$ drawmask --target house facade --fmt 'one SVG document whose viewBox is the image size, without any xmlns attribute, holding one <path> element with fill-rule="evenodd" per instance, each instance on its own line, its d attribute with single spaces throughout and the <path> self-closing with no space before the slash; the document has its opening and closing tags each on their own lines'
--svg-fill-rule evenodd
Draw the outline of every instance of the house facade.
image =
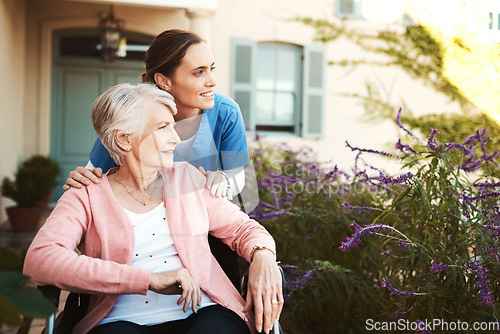
<svg viewBox="0 0 500 334">
<path fill-rule="evenodd" d="M 11 176 L 20 162 L 35 153 L 48 154 L 62 166 L 61 185 L 70 170 L 87 163 L 90 150 L 96 137 L 90 121 L 90 105 L 96 97 L 112 85 L 121 82 L 138 82 L 143 69 L 143 53 L 154 36 L 167 29 L 176 28 L 191 30 L 201 35 L 212 49 L 216 63 L 217 89 L 235 99 L 240 105 L 247 129 L 250 146 L 255 132 L 262 133 L 269 142 L 286 142 L 293 146 L 310 145 L 318 154 L 318 159 L 348 166 L 354 158 L 344 145 L 346 139 L 357 146 L 378 147 L 393 139 L 396 132 L 392 122 L 366 123 L 358 121 L 364 110 L 356 100 L 346 95 L 363 92 L 367 79 L 377 83 L 386 93 L 385 98 L 394 104 L 403 101 L 418 113 L 450 112 L 459 110 L 459 106 L 396 69 L 361 66 L 352 71 L 326 65 L 329 60 L 364 58 L 357 46 L 345 40 L 325 45 L 313 41 L 315 30 L 301 23 L 288 20 L 299 16 L 328 19 L 341 16 L 349 26 L 359 29 L 401 29 L 409 22 L 407 13 L 411 1 L 391 0 L 311 0 L 306 2 L 295 0 L 118 0 L 0 0 L 0 72 L 4 79 L 0 93 L 0 177 Z M 105 63 L 99 53 L 99 23 L 111 12 L 123 22 L 127 54 Z M 4 198 L 0 198 L 0 223 L 6 220 L 4 208 L 13 203 Z M 58 185 L 57 194 L 63 192 Z"/>
</svg>

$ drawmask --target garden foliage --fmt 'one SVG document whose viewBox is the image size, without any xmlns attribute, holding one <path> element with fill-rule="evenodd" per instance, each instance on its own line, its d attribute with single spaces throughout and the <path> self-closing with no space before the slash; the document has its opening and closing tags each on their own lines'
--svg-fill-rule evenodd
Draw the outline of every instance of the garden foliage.
<svg viewBox="0 0 500 334">
<path fill-rule="evenodd" d="M 32 318 L 42 318 L 47 317 L 56 311 L 56 308 L 46 299 L 42 295 L 35 286 L 27 283 L 29 278 L 21 273 L 22 263 L 21 257 L 15 251 L 5 248 L 0 248 L 0 324 L 5 323 L 12 326 L 18 326 L 23 324 L 23 321 L 30 323 Z M 26 328 L 22 327 L 18 332 L 27 331 L 30 327 Z"/>
<path fill-rule="evenodd" d="M 478 130 L 457 142 L 441 142 L 441 132 L 432 128 L 427 140 L 421 140 L 401 124 L 398 114 L 398 126 L 407 133 L 395 143 L 394 151 L 387 153 L 345 144 L 358 155 L 351 171 L 341 171 L 335 166 L 325 166 L 317 163 L 312 151 L 306 148 L 294 151 L 284 144 L 280 147 L 265 145 L 258 139 L 252 154 L 259 184 L 260 203 L 252 215 L 266 226 L 276 240 L 282 264 L 287 275 L 287 296 L 286 311 L 292 314 L 297 327 L 312 333 L 364 333 L 367 320 L 397 322 L 400 318 L 413 322 L 437 319 L 472 323 L 477 321 L 496 322 L 499 317 L 500 255 L 498 251 L 498 238 L 500 234 L 500 181 L 492 176 L 497 172 L 497 152 L 487 148 L 491 140 L 486 130 Z M 379 154 L 401 161 L 401 174 L 389 176 L 382 169 L 368 164 L 370 154 Z"/>
</svg>

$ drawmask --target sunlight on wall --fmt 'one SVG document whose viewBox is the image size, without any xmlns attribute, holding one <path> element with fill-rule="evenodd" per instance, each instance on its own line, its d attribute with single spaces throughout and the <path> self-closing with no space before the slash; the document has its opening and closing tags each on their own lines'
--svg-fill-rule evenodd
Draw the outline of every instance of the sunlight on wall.
<svg viewBox="0 0 500 334">
<path fill-rule="evenodd" d="M 401 13 L 403 13 L 406 5 L 405 1 L 399 0 L 379 0 L 377 1 L 364 1 L 362 8 L 362 16 L 371 22 L 380 23 L 389 23 L 396 22 L 400 21 L 402 16 Z"/>
<path fill-rule="evenodd" d="M 445 75 L 480 109 L 490 115 L 500 123 L 500 38 L 499 24 L 497 19 L 500 12 L 500 2 L 496 0 L 416 0 L 411 4 L 417 13 L 419 22 L 429 28 L 434 37 L 441 41 L 445 47 L 444 64 Z"/>
</svg>

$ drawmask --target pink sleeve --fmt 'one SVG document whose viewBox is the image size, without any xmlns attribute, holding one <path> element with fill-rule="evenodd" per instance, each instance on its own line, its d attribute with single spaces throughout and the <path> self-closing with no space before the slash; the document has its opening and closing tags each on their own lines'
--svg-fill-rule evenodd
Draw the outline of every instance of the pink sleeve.
<svg viewBox="0 0 500 334">
<path fill-rule="evenodd" d="M 146 294 L 149 282 L 150 272 L 145 270 L 134 268 L 128 265 L 77 254 L 75 250 L 83 240 L 86 235 L 87 229 L 93 217 L 90 208 L 88 191 L 85 186 L 83 189 L 71 189 L 65 192 L 47 220 L 38 232 L 28 250 L 25 260 L 23 273 L 31 277 L 32 282 L 41 285 L 54 285 L 64 290 L 75 292 L 110 295 L 121 294 Z"/>
<path fill-rule="evenodd" d="M 250 262 L 252 253 L 254 246 L 259 245 L 265 246 L 272 250 L 276 253 L 276 248 L 274 240 L 267 230 L 260 224 L 256 221 L 252 219 L 237 206 L 232 203 L 225 198 L 218 198 L 212 195 L 206 187 L 201 190 L 208 214 L 211 234 L 220 239 L 234 250 L 236 250 L 240 256 Z M 204 184 L 206 181 L 203 175 L 193 167 L 189 169 L 192 179 L 195 183 Z"/>
</svg>

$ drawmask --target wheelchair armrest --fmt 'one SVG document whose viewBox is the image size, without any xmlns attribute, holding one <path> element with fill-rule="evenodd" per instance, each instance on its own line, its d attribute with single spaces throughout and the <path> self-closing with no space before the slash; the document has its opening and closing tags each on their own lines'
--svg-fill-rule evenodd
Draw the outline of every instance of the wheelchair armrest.
<svg viewBox="0 0 500 334">
<path fill-rule="evenodd" d="M 48 285 L 44 286 L 37 286 L 38 290 L 40 290 L 41 291 L 43 296 L 49 300 L 54 306 L 58 307 L 59 305 L 59 301 L 61 290 L 61 289 L 51 285 Z"/>
</svg>

